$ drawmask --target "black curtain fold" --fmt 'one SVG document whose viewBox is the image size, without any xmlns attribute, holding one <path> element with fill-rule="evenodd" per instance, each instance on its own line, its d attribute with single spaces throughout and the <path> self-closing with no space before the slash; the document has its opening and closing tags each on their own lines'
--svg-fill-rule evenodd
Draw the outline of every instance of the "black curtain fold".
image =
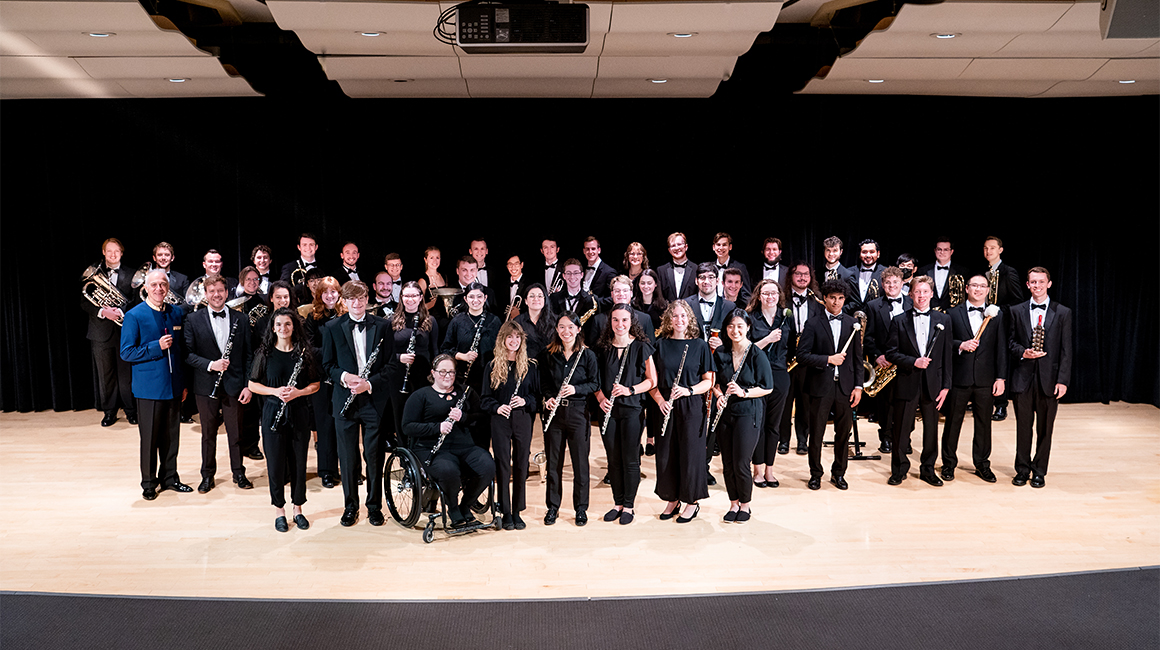
<svg viewBox="0 0 1160 650">
<path fill-rule="evenodd" d="M 276 268 L 295 258 L 298 232 L 317 234 L 324 269 L 338 268 L 340 246 L 349 239 L 361 245 L 360 269 L 378 270 L 387 251 L 402 254 L 406 279 L 419 276 L 425 247 L 440 246 L 447 280 L 474 236 L 488 239 L 490 272 L 501 278 L 508 255 L 523 255 L 526 273 L 537 268 L 542 237 L 558 238 L 563 257 L 578 256 L 585 236 L 600 237 L 604 261 L 619 269 L 628 242 L 642 241 L 655 268 L 667 260 L 665 236 L 676 230 L 688 234 L 692 260 L 708 261 L 713 233 L 727 231 L 734 237 L 734 256 L 755 268 L 765 236 L 781 237 L 787 259 L 821 263 L 821 240 L 835 234 L 847 242 L 843 263 L 854 264 L 861 239 L 878 239 L 887 265 L 904 251 L 928 263 L 938 235 L 953 238 L 956 262 L 979 271 L 983 238 L 991 234 L 1004 238 L 1004 259 L 1021 271 L 1038 264 L 1052 271 L 1051 297 L 1075 310 L 1075 364 L 1068 402 L 1125 401 L 1160 405 L 1160 306 L 1154 250 L 1160 241 L 1160 134 L 1157 97 L 1029 101 L 950 98 L 800 97 L 767 107 L 711 101 L 531 102 L 348 101 L 303 105 L 257 99 L 0 101 L 0 410 L 15 411 L 89 409 L 94 405 L 94 378 L 78 279 L 84 268 L 100 259 L 100 241 L 113 235 L 126 242 L 125 268 L 134 269 L 149 259 L 153 244 L 165 240 L 177 247 L 176 271 L 201 276 L 200 254 L 212 247 L 224 253 L 226 274 L 236 275 L 258 242 L 273 247 Z M 1080 115 L 1115 115 L 1083 129 Z"/>
</svg>

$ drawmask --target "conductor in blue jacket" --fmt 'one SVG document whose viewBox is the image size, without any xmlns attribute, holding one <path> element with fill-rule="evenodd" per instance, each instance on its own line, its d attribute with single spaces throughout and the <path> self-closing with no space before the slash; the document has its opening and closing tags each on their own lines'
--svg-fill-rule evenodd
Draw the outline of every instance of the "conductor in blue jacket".
<svg viewBox="0 0 1160 650">
<path fill-rule="evenodd" d="M 147 274 L 145 282 L 147 299 L 125 314 L 121 337 L 120 357 L 132 365 L 133 394 L 137 401 L 141 447 L 140 460 L 144 500 L 154 500 L 160 490 L 170 489 L 180 492 L 193 492 L 191 487 L 179 481 L 177 467 L 180 407 L 184 390 L 182 336 L 183 307 L 164 303 L 169 289 L 168 277 L 163 269 L 155 269 Z"/>
</svg>

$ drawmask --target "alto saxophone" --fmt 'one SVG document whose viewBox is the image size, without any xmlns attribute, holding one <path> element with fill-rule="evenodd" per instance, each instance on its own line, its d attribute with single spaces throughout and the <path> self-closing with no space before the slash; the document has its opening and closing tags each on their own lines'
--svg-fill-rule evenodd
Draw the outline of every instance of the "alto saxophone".
<svg viewBox="0 0 1160 650">
<path fill-rule="evenodd" d="M 580 316 L 580 323 L 582 327 L 598 310 L 598 305 L 597 301 L 594 296 L 592 299 L 592 308 Z"/>
</svg>

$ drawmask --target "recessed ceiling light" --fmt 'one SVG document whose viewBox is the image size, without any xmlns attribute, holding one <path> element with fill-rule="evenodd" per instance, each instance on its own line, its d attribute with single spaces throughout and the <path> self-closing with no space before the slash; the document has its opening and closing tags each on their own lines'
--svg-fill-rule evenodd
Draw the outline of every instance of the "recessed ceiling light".
<svg viewBox="0 0 1160 650">
<path fill-rule="evenodd" d="M 190 79 L 184 78 L 169 78 L 168 81 L 172 83 L 183 83 L 189 80 Z"/>
<path fill-rule="evenodd" d="M 673 32 L 666 34 L 675 38 L 690 38 L 698 34 L 695 32 L 683 32 L 679 33 Z"/>
<path fill-rule="evenodd" d="M 660 84 L 667 83 L 668 79 L 647 79 L 647 82 L 648 81 L 655 84 Z"/>
<path fill-rule="evenodd" d="M 104 38 L 111 37 L 116 35 L 115 33 L 107 32 L 91 32 L 86 35 L 96 38 Z"/>
<path fill-rule="evenodd" d="M 413 79 L 392 79 L 391 81 L 395 83 L 407 83 L 412 82 L 415 80 Z"/>
<path fill-rule="evenodd" d="M 962 35 L 959 33 L 933 33 L 929 35 L 937 39 L 952 39 Z"/>
<path fill-rule="evenodd" d="M 875 84 L 884 83 L 884 79 L 867 79 L 868 83 L 870 83 Z"/>
<path fill-rule="evenodd" d="M 1119 80 L 1118 83 L 1123 84 L 1134 84 L 1136 80 Z"/>
<path fill-rule="evenodd" d="M 367 31 L 369 32 L 359 32 L 360 35 L 366 37 L 377 37 L 381 35 L 381 32 L 373 32 Z"/>
</svg>

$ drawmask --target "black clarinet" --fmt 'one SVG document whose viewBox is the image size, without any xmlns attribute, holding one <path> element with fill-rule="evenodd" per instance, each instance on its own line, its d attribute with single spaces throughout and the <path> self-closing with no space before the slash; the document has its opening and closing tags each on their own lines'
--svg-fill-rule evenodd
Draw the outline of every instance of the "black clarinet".
<svg viewBox="0 0 1160 650">
<path fill-rule="evenodd" d="M 443 443 L 448 434 L 442 433 L 442 431 L 436 443 L 433 447 L 429 456 L 425 463 L 425 465 L 429 466 L 431 461 Z M 463 406 L 471 388 L 465 385 L 464 388 L 463 393 L 457 402 L 454 408 L 462 411 Z M 453 422 L 449 414 L 448 417 L 442 422 Z"/>
<path fill-rule="evenodd" d="M 234 324 L 231 330 L 225 346 L 223 357 L 223 359 L 228 359 L 231 353 L 234 337 L 241 319 L 238 319 Z M 219 373 L 215 383 L 214 387 L 209 397 L 217 399 L 216 393 L 224 377 L 224 370 Z"/>
<path fill-rule="evenodd" d="M 294 387 L 302 367 L 305 357 L 305 349 L 299 355 L 286 386 Z M 285 400 L 281 405 L 271 425 L 271 430 L 277 431 L 281 422 L 284 418 L 288 404 Z"/>
</svg>

